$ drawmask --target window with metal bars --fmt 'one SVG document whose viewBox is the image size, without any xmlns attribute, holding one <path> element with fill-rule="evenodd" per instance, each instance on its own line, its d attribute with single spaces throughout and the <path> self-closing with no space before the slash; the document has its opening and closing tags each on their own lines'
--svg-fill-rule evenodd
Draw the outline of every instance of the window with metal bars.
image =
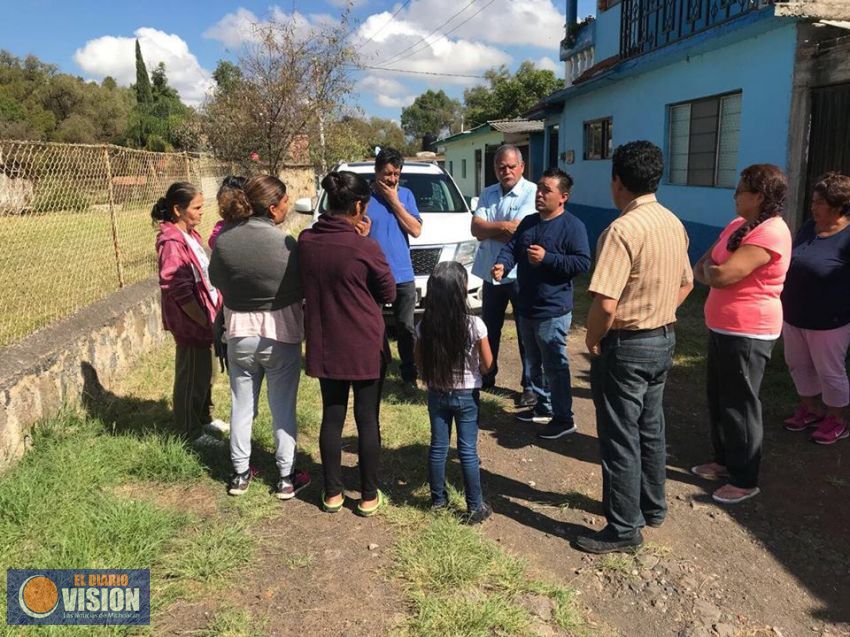
<svg viewBox="0 0 850 637">
<path fill-rule="evenodd" d="M 669 106 L 668 157 L 668 177 L 671 184 L 730 188 L 734 188 L 737 182 L 737 163 L 741 120 L 742 92 L 699 99 Z"/>
<path fill-rule="evenodd" d="M 586 160 L 594 160 L 611 159 L 613 148 L 613 121 L 611 117 L 584 122 L 584 149 L 583 158 Z"/>
</svg>

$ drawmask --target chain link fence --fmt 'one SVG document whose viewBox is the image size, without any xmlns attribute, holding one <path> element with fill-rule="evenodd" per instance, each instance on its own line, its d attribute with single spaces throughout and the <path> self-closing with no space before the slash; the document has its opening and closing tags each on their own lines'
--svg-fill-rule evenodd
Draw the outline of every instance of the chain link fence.
<svg viewBox="0 0 850 637">
<path fill-rule="evenodd" d="M 202 189 L 205 201 L 203 223 L 199 231 L 206 238 L 218 218 L 215 195 L 222 178 L 235 170 L 232 165 L 207 156 L 182 153 L 157 153 L 104 145 L 97 146 L 7 141 L 0 141 L 0 347 L 16 342 L 36 330 L 69 315 L 127 285 L 131 285 L 156 273 L 155 230 L 149 215 L 152 206 L 173 181 L 190 181 Z"/>
</svg>

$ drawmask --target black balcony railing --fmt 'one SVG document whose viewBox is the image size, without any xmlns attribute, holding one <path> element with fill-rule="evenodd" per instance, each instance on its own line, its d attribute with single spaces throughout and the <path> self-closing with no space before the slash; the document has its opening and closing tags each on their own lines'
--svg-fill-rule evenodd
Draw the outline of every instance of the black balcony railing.
<svg viewBox="0 0 850 637">
<path fill-rule="evenodd" d="M 622 0 L 621 22 L 620 57 L 624 59 L 635 57 L 666 46 L 759 9 L 767 4 L 769 0 Z"/>
</svg>

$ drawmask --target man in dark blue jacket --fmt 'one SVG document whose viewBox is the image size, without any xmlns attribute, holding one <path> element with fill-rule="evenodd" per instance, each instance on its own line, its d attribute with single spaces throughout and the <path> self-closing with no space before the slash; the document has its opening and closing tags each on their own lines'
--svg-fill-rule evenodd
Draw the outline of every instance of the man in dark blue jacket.
<svg viewBox="0 0 850 637">
<path fill-rule="evenodd" d="M 584 224 L 564 209 L 574 180 L 559 168 L 551 168 L 544 172 L 537 185 L 535 205 L 538 212 L 524 218 L 510 241 L 503 247 L 492 270 L 493 278 L 498 281 L 517 264 L 519 322 L 522 341 L 525 347 L 530 384 L 537 397 L 536 408 L 517 414 L 518 420 L 546 424 L 538 436 L 545 439 L 554 439 L 577 431 L 573 416 L 570 372 L 566 344 L 572 317 L 573 301 L 572 278 L 589 271 L 591 260 L 588 238 Z"/>
</svg>

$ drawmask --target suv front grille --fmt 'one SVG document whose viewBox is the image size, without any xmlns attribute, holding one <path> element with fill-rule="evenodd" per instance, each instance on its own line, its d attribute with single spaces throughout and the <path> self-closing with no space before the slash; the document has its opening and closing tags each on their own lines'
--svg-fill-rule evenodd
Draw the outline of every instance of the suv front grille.
<svg viewBox="0 0 850 637">
<path fill-rule="evenodd" d="M 415 275 L 430 275 L 438 262 L 442 251 L 442 247 L 433 248 L 411 249 L 411 259 Z"/>
</svg>

